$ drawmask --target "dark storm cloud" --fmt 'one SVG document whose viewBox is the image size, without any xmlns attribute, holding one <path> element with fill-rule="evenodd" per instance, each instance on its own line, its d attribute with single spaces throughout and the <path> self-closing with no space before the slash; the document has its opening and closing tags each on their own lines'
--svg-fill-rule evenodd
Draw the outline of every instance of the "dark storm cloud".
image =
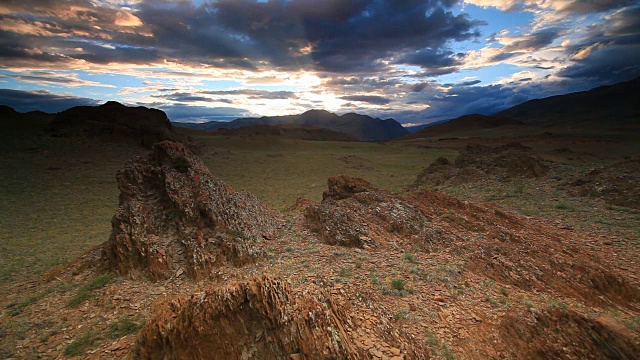
<svg viewBox="0 0 640 360">
<path fill-rule="evenodd" d="M 91 99 L 65 95 L 54 94 L 45 90 L 37 91 L 26 91 L 7 89 L 0 89 L 0 104 L 7 105 L 20 112 L 25 112 L 39 110 L 51 113 L 59 112 L 75 106 L 86 105 L 99 105 L 98 101 Z"/>
<path fill-rule="evenodd" d="M 392 101 L 389 99 L 381 96 L 373 95 L 350 95 L 348 96 L 344 96 L 340 97 L 341 99 L 351 101 L 362 102 L 379 105 L 385 105 L 390 103 Z"/>
<path fill-rule="evenodd" d="M 564 12 L 569 12 L 574 13 L 585 14 L 597 12 L 602 12 L 619 8 L 627 6 L 632 5 L 637 1 L 631 0 L 574 0 L 561 10 Z"/>
<path fill-rule="evenodd" d="M 423 49 L 410 53 L 403 54 L 397 61 L 398 63 L 405 64 L 415 65 L 429 68 L 433 67 L 440 68 L 446 68 L 461 64 L 461 60 L 464 58 L 464 54 L 455 54 L 449 50 L 429 49 Z"/>
<path fill-rule="evenodd" d="M 149 64 L 166 60 L 190 64 L 204 64 L 224 68 L 258 69 L 275 68 L 283 70 L 310 69 L 334 72 L 371 72 L 389 69 L 389 63 L 412 64 L 428 68 L 449 67 L 458 62 L 457 55 L 447 49 L 448 43 L 470 39 L 479 35 L 477 27 L 483 23 L 469 19 L 466 14 L 455 15 L 447 10 L 458 1 L 430 0 L 426 1 L 332 0 L 325 1 L 297 0 L 284 1 L 224 0 L 195 4 L 190 1 L 147 0 L 134 5 L 135 11 L 111 7 L 107 4 L 85 0 L 74 0 L 65 2 L 45 1 L 4 1 L 9 13 L 0 16 L 3 23 L 1 62 L 24 60 L 59 63 L 75 59 L 97 64 L 120 63 Z"/>
<path fill-rule="evenodd" d="M 586 59 L 578 60 L 572 65 L 558 72 L 557 76 L 573 79 L 589 80 L 594 83 L 607 84 L 624 81 L 640 76 L 640 49 L 640 44 L 636 45 L 622 46 L 615 46 L 594 50 Z"/>
<path fill-rule="evenodd" d="M 345 21 L 331 16 L 304 18 L 305 30 L 309 40 L 314 46 L 311 54 L 315 63 L 319 68 L 331 71 L 362 71 L 361 64 L 369 64 L 372 68 L 384 66 L 376 61 L 400 54 L 398 63 L 405 63 L 402 59 L 420 60 L 411 54 L 424 49 L 443 49 L 448 41 L 455 40 L 460 42 L 480 35 L 475 28 L 483 23 L 471 21 L 465 14 L 455 15 L 445 9 L 453 2 L 427 1 L 354 1 L 356 15 L 350 17 Z M 444 61 L 439 59 L 439 64 Z"/>
<path fill-rule="evenodd" d="M 573 55 L 573 64 L 559 71 L 558 76 L 576 80 L 587 80 L 602 84 L 609 84 L 627 80 L 640 76 L 640 34 L 640 6 L 634 6 L 618 11 L 607 17 L 607 23 L 599 26 L 592 26 L 588 35 L 583 41 L 574 45 L 570 50 Z"/>
<path fill-rule="evenodd" d="M 560 31 L 557 29 L 546 29 L 541 31 L 523 36 L 499 49 L 498 53 L 491 57 L 490 62 L 495 63 L 504 61 L 518 55 L 520 55 L 526 52 L 531 52 L 542 49 L 550 45 L 555 39 L 559 37 Z"/>
</svg>

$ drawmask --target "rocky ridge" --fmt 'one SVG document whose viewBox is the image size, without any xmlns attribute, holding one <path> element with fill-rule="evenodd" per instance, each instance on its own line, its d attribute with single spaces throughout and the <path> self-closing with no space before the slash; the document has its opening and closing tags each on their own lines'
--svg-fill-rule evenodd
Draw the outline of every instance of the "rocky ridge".
<svg viewBox="0 0 640 360">
<path fill-rule="evenodd" d="M 150 155 L 132 160 L 117 174 L 121 195 L 110 239 L 95 253 L 90 253 L 76 263 L 48 275 L 41 286 L 43 296 L 23 309 L 18 319 L 36 319 L 62 330 L 47 337 L 28 332 L 19 342 L 17 356 L 34 353 L 55 357 L 77 340 L 94 333 L 107 332 L 118 319 L 145 319 L 142 329 L 115 339 L 94 336 L 95 344 L 81 356 L 94 359 L 137 358 L 322 359 L 360 359 L 499 358 L 542 358 L 547 355 L 572 359 L 632 359 L 640 350 L 640 331 L 622 323 L 636 319 L 640 311 L 639 264 L 621 269 L 612 259 L 587 250 L 606 246 L 600 238 L 541 220 L 523 218 L 491 204 L 465 202 L 436 191 L 423 190 L 399 194 L 380 189 L 365 180 L 343 176 L 331 177 L 320 204 L 301 199 L 283 219 L 250 195 L 236 192 L 209 174 L 204 164 L 180 144 L 162 141 Z M 83 300 L 77 307 L 65 306 L 72 294 L 53 290 L 57 284 L 84 284 L 105 273 L 94 266 L 78 266 L 97 262 L 124 275 L 94 290 L 93 297 Z"/>
</svg>

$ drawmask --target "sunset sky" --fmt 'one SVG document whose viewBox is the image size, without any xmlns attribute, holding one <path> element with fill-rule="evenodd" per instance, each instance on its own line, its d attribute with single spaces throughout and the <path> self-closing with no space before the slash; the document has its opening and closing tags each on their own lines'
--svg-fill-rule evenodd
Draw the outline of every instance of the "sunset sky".
<svg viewBox="0 0 640 360">
<path fill-rule="evenodd" d="M 418 0 L 394 1 L 372 0 L 220 0 L 216 1 L 184 0 L 38 0 L 1 0 L 0 5 L 0 102 L 21 111 L 40 110 L 55 112 L 80 104 L 96 105 L 109 100 L 164 109 L 173 121 L 231 120 L 238 117 L 295 114 L 311 109 L 324 109 L 339 113 L 355 112 L 385 118 L 391 117 L 405 124 L 425 123 L 469 113 L 492 113 L 534 98 L 581 90 L 640 77 L 640 1 L 612 0 Z"/>
</svg>

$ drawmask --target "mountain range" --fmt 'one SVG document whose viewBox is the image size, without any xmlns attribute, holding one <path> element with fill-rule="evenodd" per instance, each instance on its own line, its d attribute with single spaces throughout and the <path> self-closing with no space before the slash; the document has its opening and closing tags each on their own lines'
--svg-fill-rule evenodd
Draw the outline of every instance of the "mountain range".
<svg viewBox="0 0 640 360">
<path fill-rule="evenodd" d="M 232 129 L 253 125 L 298 125 L 315 126 L 347 134 L 352 136 L 361 141 L 385 141 L 405 135 L 410 133 L 394 119 L 388 119 L 384 120 L 354 113 L 345 114 L 340 116 L 325 110 L 310 110 L 302 114 L 254 118 L 242 118 L 234 120 L 230 122 L 218 122 L 214 121 L 199 124 L 174 122 L 175 126 L 202 130 L 213 131 L 223 128 Z"/>
<path fill-rule="evenodd" d="M 497 113 L 496 115 L 510 118 L 534 125 L 551 126 L 601 125 L 606 126 L 619 126 L 637 123 L 640 119 L 640 77 L 629 81 L 606 86 L 602 86 L 586 91 L 572 93 L 528 101 Z"/>
</svg>

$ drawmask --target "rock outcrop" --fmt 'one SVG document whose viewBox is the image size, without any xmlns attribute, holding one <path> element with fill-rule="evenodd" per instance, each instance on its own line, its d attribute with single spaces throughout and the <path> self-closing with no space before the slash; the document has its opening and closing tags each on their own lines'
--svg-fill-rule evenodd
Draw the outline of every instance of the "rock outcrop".
<svg viewBox="0 0 640 360">
<path fill-rule="evenodd" d="M 366 358 L 358 353 L 345 332 L 339 316 L 332 309 L 330 297 L 313 284 L 304 293 L 292 290 L 289 284 L 279 279 L 265 276 L 246 282 L 220 288 L 213 287 L 201 293 L 189 296 L 184 295 L 162 300 L 157 303 L 153 314 L 139 334 L 137 346 L 133 353 L 133 358 L 156 359 L 352 359 Z"/>
<path fill-rule="evenodd" d="M 304 214 L 307 224 L 312 231 L 318 233 L 323 242 L 328 244 L 362 248 L 367 247 L 377 247 L 387 242 L 396 241 L 415 241 L 420 244 L 434 235 L 431 230 L 421 225 L 429 220 L 410 203 L 399 196 L 379 189 L 362 179 L 342 176 L 328 178 L 328 190 L 323 193 L 323 200 L 321 204 L 307 206 Z"/>
<path fill-rule="evenodd" d="M 380 251 L 401 247 L 410 247 L 417 251 L 433 253 L 453 251 L 467 262 L 467 268 L 494 280 L 529 291 L 533 289 L 549 289 L 599 304 L 603 303 L 603 298 L 610 302 L 624 304 L 640 300 L 640 290 L 629 283 L 627 279 L 603 268 L 586 253 L 580 253 L 577 248 L 565 244 L 567 234 L 553 227 L 525 221 L 495 208 L 461 201 L 437 191 L 423 190 L 401 195 L 378 189 L 364 180 L 342 176 L 329 178 L 328 187 L 320 204 L 306 206 L 303 211 L 307 227 L 325 244 L 374 249 Z"/>
<path fill-rule="evenodd" d="M 444 158 L 438 159 L 418 175 L 416 181 L 409 186 L 409 190 L 415 190 L 425 186 L 438 186 L 446 184 L 454 185 L 471 182 L 480 181 L 488 177 L 492 177 L 500 181 L 504 181 L 514 178 L 538 178 L 546 175 L 549 169 L 542 159 L 534 155 L 529 148 L 519 143 L 510 143 L 497 147 L 493 147 L 476 144 L 470 144 L 461 150 L 459 155 L 453 163 Z"/>
<path fill-rule="evenodd" d="M 195 279 L 206 277 L 211 268 L 225 264 L 239 266 L 253 261 L 259 254 L 259 242 L 265 238 L 271 238 L 280 221 L 279 216 L 249 193 L 235 191 L 211 175 L 205 165 L 180 143 L 165 141 L 154 145 L 151 155 L 130 160 L 116 175 L 120 192 L 119 207 L 112 221 L 112 232 L 110 238 L 103 246 L 103 259 L 107 267 L 124 275 L 143 275 L 153 279 L 167 278 L 181 271 Z"/>
</svg>

